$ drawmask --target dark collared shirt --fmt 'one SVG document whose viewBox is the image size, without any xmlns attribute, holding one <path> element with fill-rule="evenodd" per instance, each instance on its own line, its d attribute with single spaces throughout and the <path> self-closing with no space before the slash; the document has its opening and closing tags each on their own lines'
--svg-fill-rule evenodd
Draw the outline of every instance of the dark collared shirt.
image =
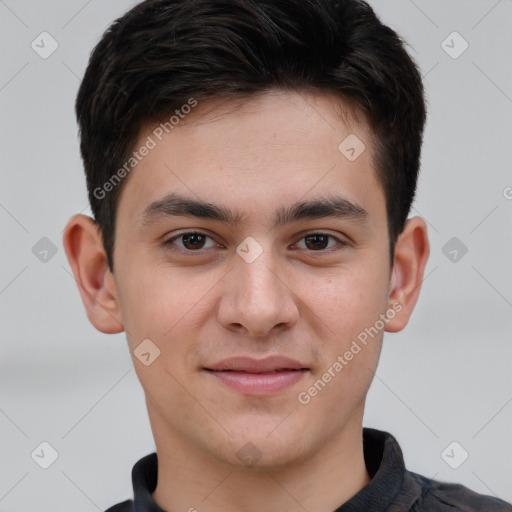
<svg viewBox="0 0 512 512">
<path fill-rule="evenodd" d="M 365 463 L 371 479 L 370 483 L 347 502 L 332 512 L 512 512 L 512 506 L 497 498 L 477 494 L 462 485 L 439 482 L 409 471 L 405 467 L 402 452 L 395 438 L 390 433 L 368 428 L 363 428 L 363 446 Z M 105 512 L 166 512 L 157 505 L 152 496 L 157 484 L 157 454 L 153 453 L 139 460 L 134 466 L 132 472 L 132 479 L 134 491 L 134 500 L 128 500 L 110 508 Z"/>
</svg>

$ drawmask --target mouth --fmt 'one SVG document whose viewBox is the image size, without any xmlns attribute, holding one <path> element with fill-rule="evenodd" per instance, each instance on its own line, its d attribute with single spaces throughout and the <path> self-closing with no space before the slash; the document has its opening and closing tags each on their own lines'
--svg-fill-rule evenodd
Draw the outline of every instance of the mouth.
<svg viewBox="0 0 512 512">
<path fill-rule="evenodd" d="M 276 393 L 297 383 L 309 372 L 310 368 L 295 360 L 279 356 L 274 356 L 263 359 L 257 359 L 246 357 L 236 357 L 224 360 L 203 369 L 214 378 L 221 383 L 245 395 L 262 396 Z"/>
<path fill-rule="evenodd" d="M 291 371 L 310 370 L 306 365 L 296 360 L 282 356 L 271 356 L 261 359 L 257 359 L 252 357 L 242 356 L 236 356 L 225 359 L 205 368 L 206 370 L 217 371 L 229 371 L 251 373 L 255 374 L 260 373 L 267 373 L 287 371 Z"/>
<path fill-rule="evenodd" d="M 225 370 L 218 370 L 206 368 L 203 368 L 206 370 L 212 372 L 227 372 L 244 373 L 261 375 L 268 374 L 273 374 L 283 372 L 298 371 L 309 370 L 309 368 L 291 369 L 293 368 L 282 368 L 269 371 L 261 372 L 256 372 L 244 370 L 233 370 L 229 369 Z"/>
</svg>

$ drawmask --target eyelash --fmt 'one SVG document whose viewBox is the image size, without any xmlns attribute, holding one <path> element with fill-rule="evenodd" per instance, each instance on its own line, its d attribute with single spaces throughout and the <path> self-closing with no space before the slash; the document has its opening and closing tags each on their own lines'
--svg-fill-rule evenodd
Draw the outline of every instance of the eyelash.
<svg viewBox="0 0 512 512">
<path fill-rule="evenodd" d="M 195 250 L 188 249 L 177 246 L 173 243 L 175 241 L 186 235 L 193 235 L 195 234 L 202 235 L 213 240 L 211 236 L 206 233 L 199 231 L 187 231 L 174 236 L 164 242 L 164 246 L 169 248 L 172 250 L 180 252 L 193 253 L 200 253 L 208 248 L 203 248 Z M 330 253 L 336 250 L 336 246 L 341 246 L 340 249 L 350 244 L 331 234 L 318 231 L 313 231 L 302 235 L 299 239 L 300 242 L 308 236 L 317 235 L 326 236 L 335 240 L 338 242 L 335 246 L 329 248 L 317 250 L 301 249 L 313 253 Z"/>
</svg>

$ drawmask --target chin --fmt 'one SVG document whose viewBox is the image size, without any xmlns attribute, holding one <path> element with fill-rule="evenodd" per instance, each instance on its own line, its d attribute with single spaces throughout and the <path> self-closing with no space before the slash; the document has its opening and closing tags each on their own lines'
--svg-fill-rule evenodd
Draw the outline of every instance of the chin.
<svg viewBox="0 0 512 512">
<path fill-rule="evenodd" d="M 237 467 L 237 469 L 251 471 L 274 471 L 293 466 L 300 460 L 307 458 L 308 446 L 303 436 L 304 429 L 294 432 L 279 425 L 283 420 L 282 416 L 279 421 L 265 422 L 257 424 L 253 423 L 251 428 L 246 428 L 243 435 L 237 435 L 229 439 L 228 444 L 221 448 L 219 455 L 226 462 Z M 300 446 L 300 452 L 296 451 Z M 313 455 L 315 450 L 311 450 Z"/>
</svg>

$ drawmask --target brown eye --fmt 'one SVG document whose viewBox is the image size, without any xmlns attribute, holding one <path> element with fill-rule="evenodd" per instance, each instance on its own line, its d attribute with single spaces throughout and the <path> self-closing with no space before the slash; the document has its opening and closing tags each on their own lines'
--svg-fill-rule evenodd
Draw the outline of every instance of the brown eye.
<svg viewBox="0 0 512 512">
<path fill-rule="evenodd" d="M 305 237 L 306 245 L 309 249 L 323 249 L 327 248 L 329 236 L 320 234 L 312 234 L 314 235 L 309 235 Z"/>
<path fill-rule="evenodd" d="M 301 238 L 301 242 L 304 241 L 304 247 L 299 247 L 314 251 L 320 251 L 331 248 L 338 244 L 345 245 L 340 239 L 331 235 L 324 233 L 311 233 Z M 329 245 L 331 238 L 334 242 Z"/>
<path fill-rule="evenodd" d="M 183 233 L 172 238 L 165 242 L 165 245 L 177 245 L 179 248 L 190 251 L 196 251 L 205 248 L 206 240 L 212 238 L 205 234 L 197 232 L 189 232 Z M 211 243 L 210 247 L 215 245 L 212 239 L 213 245 Z M 174 242 L 182 242 L 180 244 Z"/>
<path fill-rule="evenodd" d="M 195 233 L 191 234 L 186 234 L 181 237 L 184 246 L 188 249 L 201 249 L 205 241 L 206 236 L 201 234 Z"/>
</svg>

